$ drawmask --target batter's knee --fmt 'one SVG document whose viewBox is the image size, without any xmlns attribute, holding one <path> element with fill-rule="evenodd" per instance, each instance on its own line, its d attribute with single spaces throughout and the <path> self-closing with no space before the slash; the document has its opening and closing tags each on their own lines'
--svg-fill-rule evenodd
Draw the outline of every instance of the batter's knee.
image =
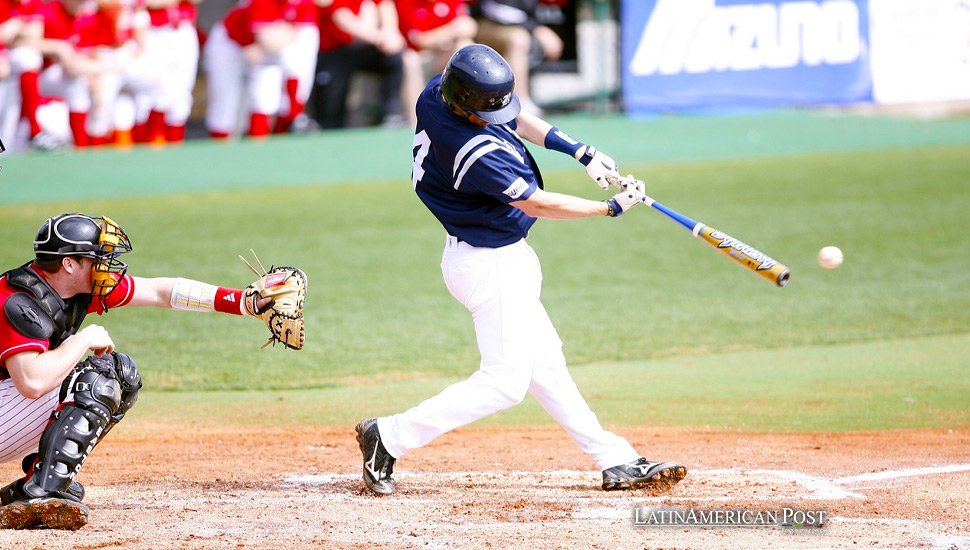
<svg viewBox="0 0 970 550">
<path fill-rule="evenodd" d="M 514 374 L 516 375 L 500 375 L 492 377 L 493 384 L 499 397 L 499 404 L 502 409 L 509 408 L 519 404 L 524 400 L 529 390 L 531 378 L 530 376 Z"/>
</svg>

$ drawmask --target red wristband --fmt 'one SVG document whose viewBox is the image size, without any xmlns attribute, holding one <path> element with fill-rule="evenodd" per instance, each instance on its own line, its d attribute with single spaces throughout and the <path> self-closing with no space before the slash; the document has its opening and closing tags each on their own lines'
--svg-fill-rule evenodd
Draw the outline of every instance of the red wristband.
<svg viewBox="0 0 970 550">
<path fill-rule="evenodd" d="M 222 287 L 218 287 L 216 293 L 214 304 L 214 309 L 219 312 L 238 315 L 242 315 L 241 304 L 243 296 L 243 290 L 239 289 L 231 289 Z"/>
</svg>

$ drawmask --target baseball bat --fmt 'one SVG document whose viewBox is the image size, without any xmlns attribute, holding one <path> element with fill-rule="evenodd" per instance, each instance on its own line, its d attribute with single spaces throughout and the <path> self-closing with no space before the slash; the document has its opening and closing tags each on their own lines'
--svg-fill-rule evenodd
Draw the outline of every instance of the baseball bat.
<svg viewBox="0 0 970 550">
<path fill-rule="evenodd" d="M 725 233 L 690 218 L 662 204 L 647 196 L 644 201 L 655 209 L 676 222 L 689 231 L 695 236 L 707 243 L 726 256 L 742 266 L 772 282 L 782 288 L 788 283 L 790 276 L 790 270 L 785 266 L 767 255 L 739 240 Z"/>
</svg>

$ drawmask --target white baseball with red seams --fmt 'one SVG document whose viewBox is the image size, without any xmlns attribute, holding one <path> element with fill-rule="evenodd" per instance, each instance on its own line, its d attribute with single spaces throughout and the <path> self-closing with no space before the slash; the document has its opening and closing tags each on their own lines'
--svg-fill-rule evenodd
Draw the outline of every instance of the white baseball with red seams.
<svg viewBox="0 0 970 550">
<path fill-rule="evenodd" d="M 834 269 L 840 266 L 843 261 L 843 253 L 837 246 L 826 246 L 821 249 L 818 254 L 818 262 L 821 267 L 825 269 Z"/>
</svg>

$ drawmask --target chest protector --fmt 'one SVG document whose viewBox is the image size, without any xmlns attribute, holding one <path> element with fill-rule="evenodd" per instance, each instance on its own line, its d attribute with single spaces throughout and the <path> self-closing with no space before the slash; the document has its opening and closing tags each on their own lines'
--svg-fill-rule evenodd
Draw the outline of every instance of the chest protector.
<svg viewBox="0 0 970 550">
<path fill-rule="evenodd" d="M 79 329 L 86 315 L 93 298 L 92 294 L 79 294 L 67 300 L 62 299 L 47 281 L 26 265 L 9 271 L 4 274 L 8 283 L 15 288 L 24 290 L 26 294 L 20 293 L 10 296 L 4 306 L 4 312 L 14 328 L 26 336 L 37 339 L 48 339 L 50 349 L 54 349 Z"/>
</svg>

